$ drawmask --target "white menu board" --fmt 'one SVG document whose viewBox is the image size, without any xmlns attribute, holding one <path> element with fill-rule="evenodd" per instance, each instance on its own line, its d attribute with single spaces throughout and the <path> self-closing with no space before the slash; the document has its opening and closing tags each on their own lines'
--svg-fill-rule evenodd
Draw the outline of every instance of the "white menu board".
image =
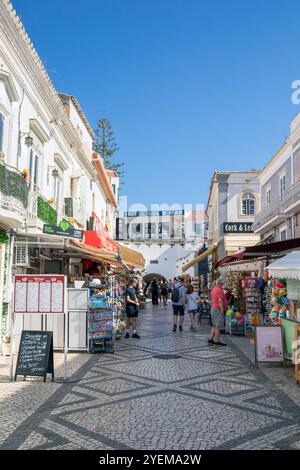
<svg viewBox="0 0 300 470">
<path fill-rule="evenodd" d="M 26 284 L 22 282 L 16 282 L 15 287 L 15 312 L 26 312 L 27 306 L 27 284 Z"/>
<path fill-rule="evenodd" d="M 44 313 L 52 311 L 51 310 L 51 283 L 49 282 L 43 282 L 39 284 L 40 288 L 40 294 L 39 292 L 40 298 L 40 312 Z"/>
<path fill-rule="evenodd" d="M 64 284 L 60 282 L 58 283 L 52 283 L 52 300 L 51 311 L 55 313 L 56 312 L 62 312 L 64 309 L 64 304 L 63 306 L 64 298 Z"/>
<path fill-rule="evenodd" d="M 14 313 L 37 313 L 41 314 L 46 313 L 65 313 L 65 291 L 66 281 L 64 275 L 15 275 L 14 282 Z"/>
<path fill-rule="evenodd" d="M 39 283 L 34 282 L 30 282 L 28 283 L 27 292 L 27 312 L 31 312 L 34 313 L 39 312 Z"/>
</svg>

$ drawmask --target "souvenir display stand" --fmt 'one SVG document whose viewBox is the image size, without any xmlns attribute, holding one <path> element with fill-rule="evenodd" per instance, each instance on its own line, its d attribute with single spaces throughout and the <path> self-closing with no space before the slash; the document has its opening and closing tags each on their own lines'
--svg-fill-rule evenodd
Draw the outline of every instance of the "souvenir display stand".
<svg viewBox="0 0 300 470">
<path fill-rule="evenodd" d="M 114 313 L 110 305 L 109 295 L 110 287 L 107 280 L 101 283 L 100 279 L 94 279 L 91 283 L 89 288 L 90 290 L 89 304 L 87 317 L 88 321 L 88 349 L 90 353 L 107 352 L 114 353 Z"/>
<path fill-rule="evenodd" d="M 274 281 L 274 285 L 272 290 L 271 307 L 271 311 L 269 317 L 270 324 L 276 325 L 280 325 L 282 319 L 287 319 L 288 301 L 286 283 L 285 279 L 279 279 Z"/>
<path fill-rule="evenodd" d="M 114 316 L 115 339 L 118 340 L 124 336 L 126 323 L 125 316 L 125 293 L 126 279 L 123 277 L 114 275 L 110 275 L 108 279 L 109 285 L 109 304 L 113 312 Z"/>
<path fill-rule="evenodd" d="M 226 333 L 230 334 L 230 336 L 235 335 L 241 335 L 246 336 L 246 315 L 241 312 L 237 311 L 233 309 L 228 309 L 226 313 L 226 318 L 225 329 Z"/>
<path fill-rule="evenodd" d="M 261 293 L 259 289 L 258 290 L 257 278 L 253 277 L 246 277 L 242 279 L 242 285 L 244 293 L 245 303 L 246 321 L 250 328 L 257 326 L 261 323 L 260 319 L 262 299 L 261 298 Z"/>
</svg>

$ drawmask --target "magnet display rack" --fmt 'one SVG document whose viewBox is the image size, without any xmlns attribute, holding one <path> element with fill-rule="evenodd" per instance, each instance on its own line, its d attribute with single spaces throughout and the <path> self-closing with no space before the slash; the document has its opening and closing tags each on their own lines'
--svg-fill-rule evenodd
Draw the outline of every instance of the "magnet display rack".
<svg viewBox="0 0 300 470">
<path fill-rule="evenodd" d="M 105 279 L 105 284 L 103 283 L 99 286 L 95 286 L 91 283 L 90 288 L 90 292 L 88 314 L 88 340 L 89 352 L 94 353 L 106 352 L 113 353 L 114 351 L 114 313 L 110 305 L 110 293 L 108 281 Z"/>
</svg>

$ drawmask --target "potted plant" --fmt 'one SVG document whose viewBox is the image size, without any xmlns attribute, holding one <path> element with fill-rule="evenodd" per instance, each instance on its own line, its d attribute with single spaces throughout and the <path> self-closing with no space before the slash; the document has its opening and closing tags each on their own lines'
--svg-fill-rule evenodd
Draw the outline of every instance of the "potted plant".
<svg viewBox="0 0 300 470">
<path fill-rule="evenodd" d="M 0 160 L 4 160 L 5 156 L 5 152 L 1 151 L 0 152 Z"/>
<path fill-rule="evenodd" d="M 29 169 L 25 168 L 24 170 L 23 168 L 22 174 L 24 178 L 24 180 L 28 183 L 30 180 L 30 173 Z"/>
</svg>

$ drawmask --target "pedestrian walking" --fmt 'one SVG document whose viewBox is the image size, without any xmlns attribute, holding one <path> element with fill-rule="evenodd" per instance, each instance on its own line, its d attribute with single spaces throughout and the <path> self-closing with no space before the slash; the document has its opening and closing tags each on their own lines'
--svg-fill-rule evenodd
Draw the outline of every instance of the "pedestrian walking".
<svg viewBox="0 0 300 470">
<path fill-rule="evenodd" d="M 158 300 L 159 290 L 158 285 L 156 279 L 157 278 L 154 278 L 151 284 L 151 288 L 152 302 L 153 305 L 158 305 Z"/>
<path fill-rule="evenodd" d="M 173 284 L 172 279 L 169 279 L 168 284 L 168 291 L 170 297 L 172 292 L 173 286 Z"/>
<path fill-rule="evenodd" d="M 127 286 L 125 294 L 126 298 L 126 329 L 125 338 L 129 338 L 130 336 L 129 330 L 131 325 L 133 331 L 132 338 L 136 338 L 139 339 L 140 337 L 137 331 L 138 305 L 139 306 L 136 289 L 137 285 L 137 281 L 135 279 L 131 279 L 128 286 Z"/>
<path fill-rule="evenodd" d="M 167 307 L 168 297 L 168 285 L 166 281 L 163 281 L 161 288 L 161 294 L 163 302 L 164 307 Z"/>
<path fill-rule="evenodd" d="M 225 346 L 227 345 L 220 340 L 220 331 L 224 324 L 224 315 L 227 309 L 227 303 L 225 295 L 222 287 L 224 282 L 219 278 L 216 283 L 211 292 L 211 298 L 212 302 L 211 313 L 212 327 L 208 343 L 209 344 L 220 346 Z"/>
<path fill-rule="evenodd" d="M 179 317 L 179 331 L 182 332 L 183 330 L 184 313 L 186 301 L 186 289 L 184 285 L 183 278 L 178 278 L 178 279 L 172 291 L 171 297 L 173 309 L 173 332 L 176 332 L 177 327 L 178 315 Z"/>
<path fill-rule="evenodd" d="M 195 323 L 196 317 L 196 315 L 198 311 L 198 304 L 200 300 L 200 298 L 196 291 L 195 293 L 193 286 L 190 283 L 187 288 L 186 297 L 187 306 L 188 312 L 190 316 L 190 327 L 191 331 L 196 331 Z"/>
</svg>

